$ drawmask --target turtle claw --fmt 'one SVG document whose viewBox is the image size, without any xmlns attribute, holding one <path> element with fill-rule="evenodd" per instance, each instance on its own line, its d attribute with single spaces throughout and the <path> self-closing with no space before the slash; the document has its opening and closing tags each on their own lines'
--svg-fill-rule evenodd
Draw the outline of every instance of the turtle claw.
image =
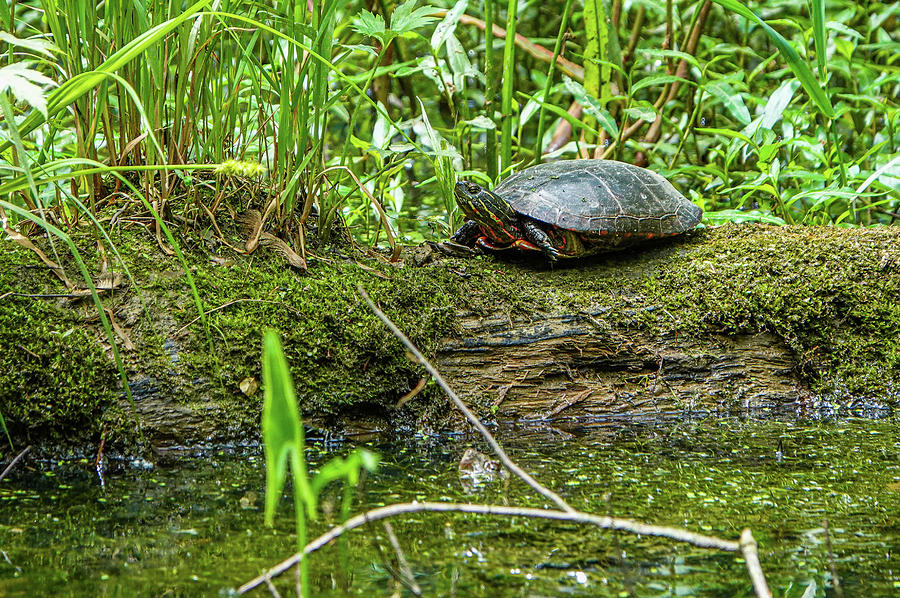
<svg viewBox="0 0 900 598">
<path fill-rule="evenodd" d="M 470 257 L 481 253 L 476 247 L 460 244 L 451 238 L 451 240 L 434 243 L 429 243 L 434 249 L 445 255 L 457 257 Z"/>
</svg>

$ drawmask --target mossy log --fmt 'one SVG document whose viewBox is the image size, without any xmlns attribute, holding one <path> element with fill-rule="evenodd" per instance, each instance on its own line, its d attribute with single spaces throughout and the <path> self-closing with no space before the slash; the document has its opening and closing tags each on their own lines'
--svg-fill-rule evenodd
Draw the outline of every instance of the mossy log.
<svg viewBox="0 0 900 598">
<path fill-rule="evenodd" d="M 460 334 L 441 343 L 437 364 L 462 394 L 487 400 L 500 419 L 559 421 L 701 413 L 821 413 L 839 409 L 855 413 L 883 413 L 900 399 L 900 236 L 892 229 L 848 230 L 794 227 L 729 227 L 697 233 L 691 239 L 612 256 L 595 263 L 535 273 L 516 284 L 537 287 L 546 297 L 545 306 L 526 314 L 500 309 L 488 314 L 462 311 Z"/>
<path fill-rule="evenodd" d="M 784 341 L 771 333 L 724 335 L 711 334 L 701 339 L 671 333 L 657 335 L 638 329 L 603 325 L 597 318 L 603 311 L 548 315 L 540 321 L 509 321 L 503 316 L 487 319 L 468 314 L 463 317 L 463 339 L 449 339 L 439 352 L 438 367 L 464 395 L 486 396 L 500 419 L 526 420 L 583 421 L 588 419 L 707 412 L 734 413 L 761 409 L 796 410 L 810 396 L 799 373 L 798 358 Z"/>
<path fill-rule="evenodd" d="M 135 408 L 124 398 L 105 338 L 90 302 L 47 296 L 66 292 L 31 253 L 11 243 L 0 244 L 0 410 L 15 442 L 96 447 L 102 436 L 109 446 L 134 446 L 139 428 L 157 450 L 258 439 L 261 334 L 266 327 L 280 330 L 306 421 L 330 429 L 440 426 L 454 419 L 434 384 L 398 410 L 396 403 L 421 381 L 422 370 L 365 307 L 355 291 L 359 283 L 435 363 L 461 396 L 488 418 L 557 422 L 656 415 L 893 407 L 900 397 L 900 230 L 730 225 L 624 251 L 554 266 L 542 261 L 505 262 L 495 257 L 449 258 L 422 247 L 405 251 L 403 264 L 328 254 L 312 262 L 308 274 L 290 270 L 273 255 L 239 256 L 220 246 L 217 258 L 210 259 L 209 240 L 181 236 L 192 281 L 182 265 L 159 251 L 152 236 L 138 229 L 113 235 L 133 275 L 103 300 L 118 327 Z M 88 260 L 96 269 L 103 258 L 91 238 L 79 241 Z M 204 305 L 205 322 L 201 319 L 189 283 L 193 282 Z"/>
</svg>

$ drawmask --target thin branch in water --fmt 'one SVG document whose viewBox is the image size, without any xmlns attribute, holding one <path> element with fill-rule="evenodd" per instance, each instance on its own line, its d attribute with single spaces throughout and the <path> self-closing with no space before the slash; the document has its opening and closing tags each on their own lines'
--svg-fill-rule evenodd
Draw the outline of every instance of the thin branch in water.
<svg viewBox="0 0 900 598">
<path fill-rule="evenodd" d="M 752 534 L 751 530 L 748 528 L 743 530 L 740 540 L 740 549 L 744 557 L 746 566 L 752 582 L 757 598 L 772 598 L 772 594 L 767 585 L 764 574 L 759 561 L 757 549 L 757 544 Z"/>
<path fill-rule="evenodd" d="M 16 571 L 20 576 L 22 573 L 22 569 L 11 561 L 6 552 L 0 549 L 0 554 L 7 563 L 16 570 Z"/>
<path fill-rule="evenodd" d="M 0 480 L 4 479 L 7 475 L 13 468 L 31 449 L 31 445 L 29 445 L 18 454 L 12 461 L 4 470 L 0 475 Z"/>
<path fill-rule="evenodd" d="M 826 517 L 823 521 L 823 525 L 826 543 L 827 554 L 832 577 L 832 581 L 835 594 L 837 598 L 843 598 L 844 594 L 840 583 L 833 552 L 829 529 L 828 521 Z"/>
<path fill-rule="evenodd" d="M 277 589 L 272 582 L 268 576 L 265 580 L 266 585 L 272 595 L 276 598 L 281 598 L 280 594 Z"/>
<path fill-rule="evenodd" d="M 357 285 L 358 292 L 363 299 L 376 316 L 381 320 L 434 379 L 447 396 L 484 438 L 505 467 L 524 481 L 537 492 L 553 502 L 562 510 L 568 512 L 575 512 L 574 508 L 569 505 L 556 493 L 542 485 L 510 459 L 503 449 L 477 417 L 472 413 L 442 377 L 438 371 L 403 333 L 372 301 L 362 287 Z"/>
<path fill-rule="evenodd" d="M 401 582 L 417 597 L 422 596 L 422 590 L 415 580 L 413 573 L 406 558 L 398 539 L 395 534 L 392 527 L 388 521 L 383 522 L 384 527 L 396 556 L 402 579 Z"/>
<path fill-rule="evenodd" d="M 329 544 L 345 532 L 375 521 L 399 515 L 423 512 L 453 512 L 511 517 L 516 516 L 589 524 L 604 529 L 623 531 L 646 536 L 664 537 L 700 547 L 735 552 L 743 550 L 743 535 L 741 543 L 695 533 L 682 529 L 651 525 L 625 519 L 593 515 L 577 511 L 565 511 L 496 505 L 420 502 L 394 504 L 376 508 L 351 518 L 341 525 L 335 527 L 309 543 L 302 552 L 297 553 L 240 587 L 238 593 L 243 594 L 286 571 L 312 553 Z M 753 555 L 755 555 L 755 542 L 749 530 L 745 531 L 753 545 Z M 749 562 L 748 553 L 744 552 L 745 559 Z M 768 595 L 756 593 L 759 598 Z"/>
</svg>

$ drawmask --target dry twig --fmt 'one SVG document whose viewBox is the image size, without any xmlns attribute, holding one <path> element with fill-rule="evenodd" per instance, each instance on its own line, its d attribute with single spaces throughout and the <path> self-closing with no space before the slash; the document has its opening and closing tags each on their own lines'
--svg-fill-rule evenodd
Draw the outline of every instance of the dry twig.
<svg viewBox="0 0 900 598">
<path fill-rule="evenodd" d="M 0 480 L 4 479 L 6 476 L 21 459 L 31 450 L 31 446 L 29 445 L 18 454 L 12 461 L 4 470 L 0 476 Z"/>
<path fill-rule="evenodd" d="M 468 408 L 450 387 L 435 367 L 430 363 L 404 334 L 372 301 L 362 287 L 358 286 L 358 291 L 363 299 L 374 313 L 381 320 L 434 379 L 447 396 L 484 438 L 505 467 L 524 481 L 537 492 L 555 503 L 558 507 L 567 512 L 576 511 L 562 499 L 558 494 L 543 486 L 511 460 L 504 450 L 480 421 Z"/>
<path fill-rule="evenodd" d="M 286 571 L 312 553 L 327 545 L 345 532 L 369 523 L 397 515 L 424 512 L 453 512 L 510 517 L 515 516 L 590 524 L 603 529 L 625 531 L 640 535 L 665 537 L 700 547 L 736 552 L 742 548 L 738 543 L 674 528 L 644 524 L 635 521 L 604 516 L 598 516 L 576 511 L 565 511 L 496 505 L 419 502 L 395 504 L 377 508 L 351 518 L 310 542 L 301 553 L 297 553 L 239 588 L 237 593 L 242 594 L 264 583 L 266 579 L 275 577 Z"/>
<path fill-rule="evenodd" d="M 757 549 L 757 544 L 750 529 L 744 529 L 741 535 L 740 542 L 740 548 L 744 558 L 757 598 L 772 598 L 772 594 L 768 587 L 759 561 Z"/>
</svg>

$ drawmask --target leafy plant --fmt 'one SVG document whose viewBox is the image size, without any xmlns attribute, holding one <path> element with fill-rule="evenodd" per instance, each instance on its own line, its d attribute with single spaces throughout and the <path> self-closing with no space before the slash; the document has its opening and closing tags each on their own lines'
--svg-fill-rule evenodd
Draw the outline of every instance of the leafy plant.
<svg viewBox="0 0 900 598">
<path fill-rule="evenodd" d="M 266 458 L 266 476 L 265 523 L 273 527 L 276 508 L 283 492 L 289 467 L 293 477 L 293 495 L 298 547 L 301 551 L 306 546 L 307 519 L 316 519 L 318 496 L 327 484 L 336 480 L 346 480 L 342 512 L 345 518 L 349 512 L 351 488 L 357 484 L 362 470 L 375 471 L 378 461 L 377 455 L 364 449 L 354 449 L 347 458 L 334 458 L 321 467 L 319 473 L 310 479 L 305 456 L 305 437 L 292 380 L 278 334 L 270 330 L 264 335 L 262 367 L 265 392 L 262 419 L 262 432 Z M 309 596 L 309 586 L 307 563 L 305 559 L 300 562 L 302 595 Z"/>
<path fill-rule="evenodd" d="M 900 206 L 895 159 L 898 154 L 898 75 L 892 61 L 900 46 L 890 35 L 897 18 L 891 4 L 788 0 L 774 7 L 760 3 L 599 3 L 550 5 L 486 2 L 483 6 L 461 0 L 438 7 L 413 0 L 373 7 L 357 3 L 284 4 L 265 9 L 243 2 L 210 12 L 205 1 L 180 9 L 158 1 L 120 11 L 63 0 L 41 22 L 26 2 L 0 14 L 6 32 L 0 39 L 0 84 L 21 100 L 12 105 L 26 152 L 37 171 L 59 160 L 79 158 L 134 172 L 145 188 L 159 195 L 161 216 L 176 215 L 196 224 L 214 217 L 197 198 L 197 179 L 186 176 L 183 166 L 210 167 L 230 159 L 262 163 L 268 171 L 257 202 L 266 225 L 305 251 L 305 225 L 312 217 L 323 242 L 340 220 L 357 239 L 373 243 L 397 233 L 409 243 L 448 234 L 457 225 L 451 189 L 458 175 L 493 183 L 508 170 L 541 159 L 593 155 L 645 164 L 664 173 L 710 212 L 761 211 L 789 223 L 893 223 Z M 102 208 L 108 173 L 78 173 L 70 189 L 97 215 Z M 28 188 L 7 135 L 0 139 L 0 172 L 19 189 Z M 49 199 L 69 191 L 38 177 L 37 193 Z M 28 191 L 8 199 L 33 209 L 37 202 Z M 218 180 L 216 194 L 238 194 L 231 181 Z M 43 94 L 50 81 L 60 81 L 59 87 Z M 109 54 L 96 51 L 108 39 Z"/>
</svg>

